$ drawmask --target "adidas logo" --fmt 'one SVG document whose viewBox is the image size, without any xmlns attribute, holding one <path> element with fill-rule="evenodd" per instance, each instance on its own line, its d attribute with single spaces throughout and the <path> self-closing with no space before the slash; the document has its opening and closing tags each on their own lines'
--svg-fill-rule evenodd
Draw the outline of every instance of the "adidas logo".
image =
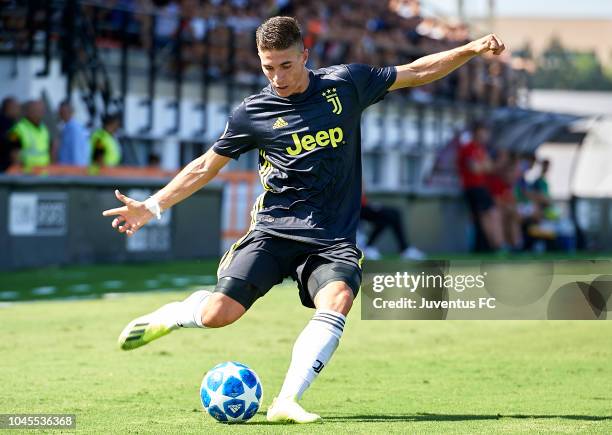
<svg viewBox="0 0 612 435">
<path fill-rule="evenodd" d="M 275 129 L 282 128 L 288 126 L 288 124 L 282 117 L 278 117 L 276 121 L 273 125 L 272 128 Z"/>
<path fill-rule="evenodd" d="M 228 407 L 233 413 L 237 413 L 240 410 L 241 406 L 241 405 L 236 404 L 234 405 L 229 405 Z"/>
</svg>

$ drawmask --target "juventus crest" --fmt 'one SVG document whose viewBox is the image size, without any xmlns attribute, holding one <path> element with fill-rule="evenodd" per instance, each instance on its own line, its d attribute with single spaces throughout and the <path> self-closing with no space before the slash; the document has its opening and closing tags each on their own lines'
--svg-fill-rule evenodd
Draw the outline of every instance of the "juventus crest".
<svg viewBox="0 0 612 435">
<path fill-rule="evenodd" d="M 326 101 L 332 105 L 332 113 L 339 115 L 343 110 L 341 102 L 338 96 L 335 88 L 330 88 L 321 93 L 323 97 L 325 97 Z"/>
</svg>

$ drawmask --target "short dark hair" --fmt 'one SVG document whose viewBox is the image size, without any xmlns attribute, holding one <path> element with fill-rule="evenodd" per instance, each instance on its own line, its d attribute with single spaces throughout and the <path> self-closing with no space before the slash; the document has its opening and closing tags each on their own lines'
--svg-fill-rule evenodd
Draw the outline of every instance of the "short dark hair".
<svg viewBox="0 0 612 435">
<path fill-rule="evenodd" d="M 15 97 L 11 96 L 8 96 L 4 98 L 1 103 L 1 109 L 0 109 L 2 113 L 5 113 L 11 103 L 18 103 L 17 99 Z"/>
<path fill-rule="evenodd" d="M 102 125 L 105 126 L 114 122 L 118 122 L 121 123 L 121 114 L 119 113 L 108 113 L 102 116 Z"/>
<path fill-rule="evenodd" d="M 73 110 L 73 107 L 70 101 L 71 100 L 66 99 L 64 100 L 62 100 L 59 105 L 60 108 L 65 107 L 71 110 Z"/>
<path fill-rule="evenodd" d="M 268 19 L 257 28 L 256 35 L 256 42 L 258 50 L 284 50 L 298 44 L 303 50 L 303 40 L 299 24 L 295 18 L 284 16 L 277 16 Z"/>
<path fill-rule="evenodd" d="M 480 130 L 486 130 L 490 129 L 487 127 L 489 127 L 485 121 L 480 119 L 476 119 L 471 122 L 470 126 L 470 130 L 473 134 Z"/>
</svg>

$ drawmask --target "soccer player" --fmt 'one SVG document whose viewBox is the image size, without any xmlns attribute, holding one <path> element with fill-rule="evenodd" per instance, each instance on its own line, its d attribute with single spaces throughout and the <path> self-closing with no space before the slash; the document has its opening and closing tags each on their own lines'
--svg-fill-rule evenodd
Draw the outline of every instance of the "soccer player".
<svg viewBox="0 0 612 435">
<path fill-rule="evenodd" d="M 186 198 L 211 181 L 227 162 L 254 148 L 259 151 L 259 173 L 265 191 L 254 203 L 251 228 L 221 259 L 218 270 L 218 283 L 213 291 L 199 290 L 181 302 L 170 303 L 129 323 L 119 336 L 119 346 L 125 350 L 137 348 L 180 328 L 217 328 L 233 323 L 273 286 L 290 276 L 296 281 L 302 305 L 317 310 L 295 342 L 290 365 L 280 392 L 267 411 L 267 420 L 306 423 L 320 420 L 320 416 L 305 411 L 297 402 L 330 360 L 339 343 L 348 314 L 361 283 L 361 253 L 355 245 L 360 206 L 361 177 L 360 120 L 364 109 L 382 99 L 388 91 L 428 83 L 445 76 L 474 57 L 489 52 L 499 55 L 505 48 L 498 36 L 489 35 L 458 48 L 421 58 L 411 64 L 378 68 L 357 64 L 333 66 L 316 70 L 306 69 L 308 51 L 304 47 L 298 23 L 291 17 L 272 17 L 257 28 L 256 41 L 262 68 L 270 83 L 258 94 L 248 97 L 233 111 L 223 133 L 210 150 L 190 163 L 166 186 L 144 202 L 137 201 L 115 191 L 116 198 L 125 205 L 102 212 L 104 216 L 116 216 L 111 225 L 123 234 L 132 235 L 150 220 Z"/>
</svg>

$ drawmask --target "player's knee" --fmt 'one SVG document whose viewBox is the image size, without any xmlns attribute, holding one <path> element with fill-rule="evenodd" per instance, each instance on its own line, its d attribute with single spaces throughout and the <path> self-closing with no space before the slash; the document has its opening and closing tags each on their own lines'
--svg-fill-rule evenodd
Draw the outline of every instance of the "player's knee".
<svg viewBox="0 0 612 435">
<path fill-rule="evenodd" d="M 318 292 L 315 298 L 315 304 L 317 308 L 330 310 L 341 313 L 345 315 L 350 311 L 354 298 L 352 289 L 345 282 L 332 282 Z"/>
<path fill-rule="evenodd" d="M 244 307 L 227 296 L 219 293 L 212 294 L 202 314 L 202 324 L 207 327 L 212 328 L 217 328 L 229 325 L 239 319 L 245 311 Z"/>
</svg>

